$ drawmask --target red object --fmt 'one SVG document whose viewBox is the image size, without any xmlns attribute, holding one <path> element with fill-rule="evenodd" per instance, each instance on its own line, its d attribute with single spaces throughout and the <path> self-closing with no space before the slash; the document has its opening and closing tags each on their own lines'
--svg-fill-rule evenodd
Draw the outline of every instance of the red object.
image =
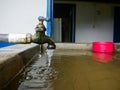
<svg viewBox="0 0 120 90">
<path fill-rule="evenodd" d="M 114 47 L 114 43 L 112 42 L 93 42 L 93 52 L 113 52 L 114 50 L 113 51 Z"/>
<path fill-rule="evenodd" d="M 94 51 L 93 55 L 93 59 L 96 61 L 106 63 L 110 61 L 112 61 L 113 55 L 113 53 L 95 53 Z"/>
</svg>

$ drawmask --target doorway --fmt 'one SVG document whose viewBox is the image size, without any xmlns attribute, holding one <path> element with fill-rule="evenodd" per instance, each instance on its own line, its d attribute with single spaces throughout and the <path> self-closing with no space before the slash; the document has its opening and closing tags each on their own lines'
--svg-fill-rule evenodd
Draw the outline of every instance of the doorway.
<svg viewBox="0 0 120 90">
<path fill-rule="evenodd" d="M 76 8 L 75 4 L 56 4 L 55 2 L 54 7 L 54 20 L 55 18 L 59 19 L 60 22 L 61 20 L 61 26 L 60 24 L 61 28 L 61 36 L 59 36 L 61 40 L 61 42 L 75 42 L 75 18 L 76 14 L 75 16 L 76 12 Z M 55 29 L 57 30 L 53 30 L 56 31 L 60 29 Z M 55 21 L 54 23 L 56 23 Z M 60 32 L 59 30 L 58 32 Z M 54 34 L 56 34 L 55 32 Z"/>
</svg>

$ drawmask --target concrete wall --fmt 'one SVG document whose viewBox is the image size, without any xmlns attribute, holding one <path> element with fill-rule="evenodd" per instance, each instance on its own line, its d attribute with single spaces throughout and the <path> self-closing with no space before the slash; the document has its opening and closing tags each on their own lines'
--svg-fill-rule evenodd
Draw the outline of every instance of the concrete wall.
<svg viewBox="0 0 120 90">
<path fill-rule="evenodd" d="M 114 5 L 112 4 L 99 3 L 87 2 L 78 2 L 72 1 L 74 2 L 62 1 L 57 1 L 54 3 L 61 3 L 72 4 L 76 4 L 76 27 L 75 38 L 75 42 L 82 43 L 89 43 L 95 41 L 113 41 L 113 30 L 114 18 L 113 14 L 114 16 L 114 10 L 113 12 Z"/>
<path fill-rule="evenodd" d="M 38 19 L 37 21 L 38 16 L 43 15 L 41 16 L 46 16 L 46 10 L 47 10 L 46 8 L 47 0 L 0 0 L 0 33 L 34 33 L 34 29 L 37 23 L 38 23 Z"/>
<path fill-rule="evenodd" d="M 19 44 L 15 45 L 3 48 L 0 49 L 0 58 L 1 56 L 0 61 L 0 90 L 4 90 L 6 89 L 2 89 L 8 84 L 16 77 L 14 76 L 17 76 L 25 67 L 27 65 L 32 61 L 32 59 L 39 50 L 39 45 L 33 44 Z M 18 49 L 19 48 L 21 49 Z"/>
<path fill-rule="evenodd" d="M 113 18 L 114 20 L 113 15 L 113 6 L 112 6 L 108 4 L 88 3 L 77 3 L 76 6 L 76 37 L 75 41 L 78 42 L 85 42 L 102 41 L 113 41 Z"/>
</svg>

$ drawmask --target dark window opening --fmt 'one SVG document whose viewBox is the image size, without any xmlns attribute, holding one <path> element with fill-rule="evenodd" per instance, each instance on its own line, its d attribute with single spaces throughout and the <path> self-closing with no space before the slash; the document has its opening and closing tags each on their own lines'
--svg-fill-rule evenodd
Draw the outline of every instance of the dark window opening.
<svg viewBox="0 0 120 90">
<path fill-rule="evenodd" d="M 62 20 L 62 24 L 61 22 L 62 26 L 61 24 L 62 28 L 61 26 L 62 31 L 61 36 L 61 42 L 75 42 L 75 12 L 76 14 L 75 10 L 76 12 L 76 8 L 75 4 L 54 4 L 54 18 L 61 18 Z"/>
</svg>

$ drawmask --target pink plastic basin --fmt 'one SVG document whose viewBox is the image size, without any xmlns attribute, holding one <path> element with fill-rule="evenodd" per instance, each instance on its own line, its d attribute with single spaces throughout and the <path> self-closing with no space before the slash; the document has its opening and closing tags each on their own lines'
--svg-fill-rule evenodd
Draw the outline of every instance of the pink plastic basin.
<svg viewBox="0 0 120 90">
<path fill-rule="evenodd" d="M 112 42 L 93 42 L 93 52 L 113 52 L 114 50 L 113 51 L 114 45 L 114 43 Z"/>
</svg>

